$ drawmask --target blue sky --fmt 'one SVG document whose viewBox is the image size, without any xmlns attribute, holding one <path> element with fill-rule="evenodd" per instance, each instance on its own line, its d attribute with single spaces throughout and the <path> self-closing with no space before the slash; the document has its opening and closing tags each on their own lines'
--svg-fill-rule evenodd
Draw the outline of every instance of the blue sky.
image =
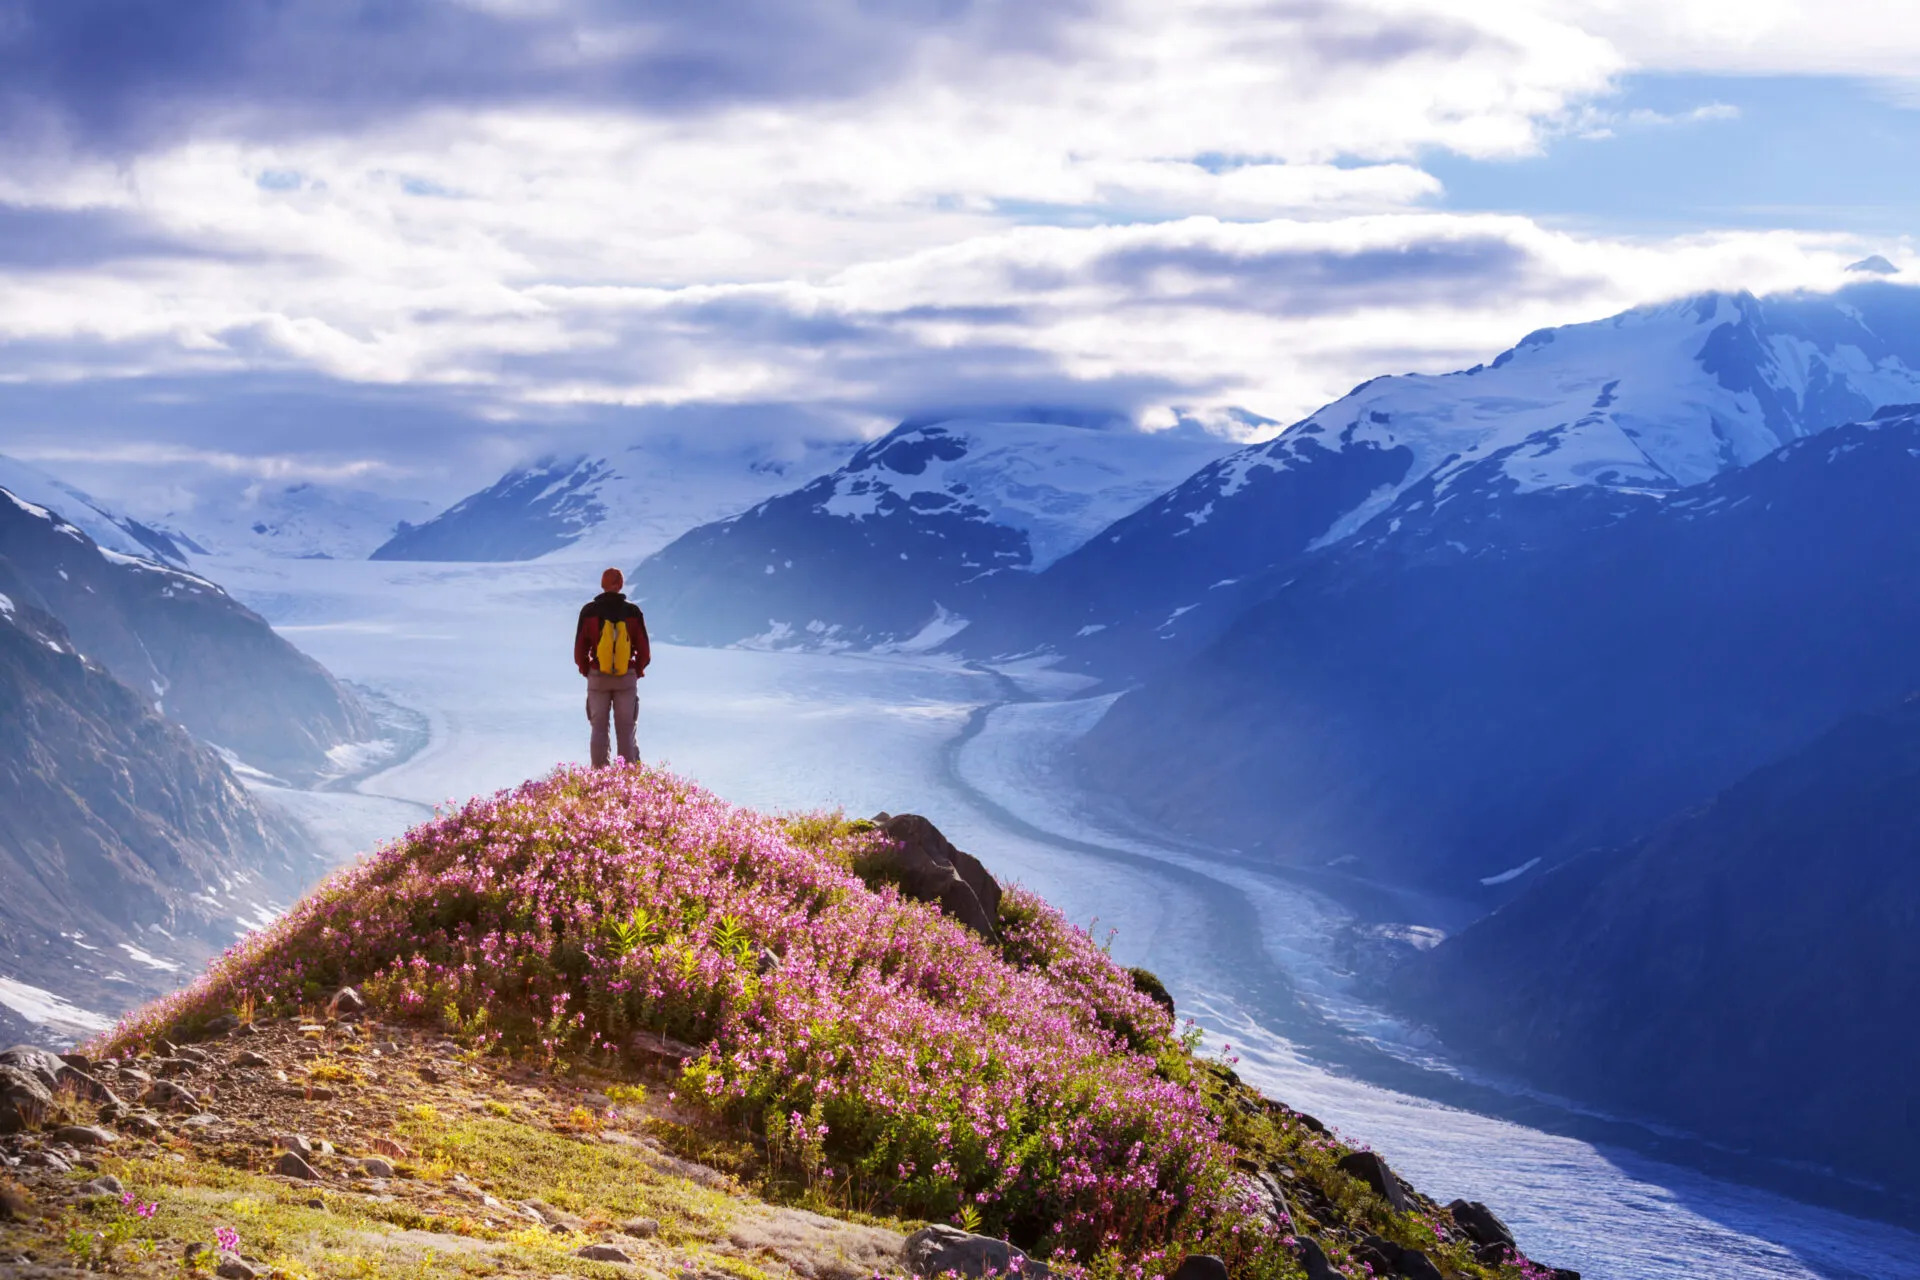
<svg viewBox="0 0 1920 1280">
<path fill-rule="evenodd" d="M 1513 212 L 1608 232 L 1677 233 L 1715 227 L 1788 227 L 1855 232 L 1896 244 L 1920 230 L 1920 99 L 1882 81 L 1831 76 L 1649 74 L 1623 77 L 1617 93 L 1596 103 L 1597 119 L 1552 137 L 1536 155 L 1477 161 L 1436 149 L 1422 157 L 1422 166 L 1446 185 L 1445 208 Z"/>
<path fill-rule="evenodd" d="M 322 0 L 0 0 L 0 448 L 148 510 L 188 500 L 206 479 L 351 483 L 451 500 L 523 456 L 659 433 L 721 450 L 751 436 L 854 439 L 943 404 L 1024 402 L 1120 410 L 1152 425 L 1186 414 L 1227 425 L 1234 405 L 1286 422 L 1379 372 L 1454 369 L 1487 358 L 1527 331 L 1703 289 L 1833 288 L 1869 252 L 1914 273 L 1920 15 L 1889 0 L 1052 0 L 391 0 L 363 7 Z"/>
</svg>

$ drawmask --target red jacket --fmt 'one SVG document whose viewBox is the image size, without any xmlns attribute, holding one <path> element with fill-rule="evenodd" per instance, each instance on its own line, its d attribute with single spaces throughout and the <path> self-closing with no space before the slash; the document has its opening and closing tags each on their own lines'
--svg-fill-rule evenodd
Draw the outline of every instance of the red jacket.
<svg viewBox="0 0 1920 1280">
<path fill-rule="evenodd" d="M 650 660 L 650 646 L 643 613 L 620 592 L 604 592 L 582 608 L 579 616 L 574 643 L 574 659 L 576 667 L 583 676 L 593 674 L 595 670 L 595 650 L 605 622 L 627 621 L 632 647 L 630 670 L 642 676 Z"/>
</svg>

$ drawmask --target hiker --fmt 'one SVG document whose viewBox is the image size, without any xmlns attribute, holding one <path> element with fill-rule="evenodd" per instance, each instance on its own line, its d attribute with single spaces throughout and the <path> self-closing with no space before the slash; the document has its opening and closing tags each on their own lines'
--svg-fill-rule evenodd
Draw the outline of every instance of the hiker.
<svg viewBox="0 0 1920 1280">
<path fill-rule="evenodd" d="M 577 669 L 587 679 L 586 714 L 592 727 L 590 745 L 592 766 L 599 768 L 610 763 L 609 726 L 610 717 L 620 757 L 629 764 L 640 761 L 635 732 L 637 713 L 637 681 L 650 661 L 650 648 L 643 613 L 623 595 L 624 577 L 619 568 L 607 568 L 601 576 L 602 593 L 582 607 L 576 628 L 574 658 Z"/>
</svg>

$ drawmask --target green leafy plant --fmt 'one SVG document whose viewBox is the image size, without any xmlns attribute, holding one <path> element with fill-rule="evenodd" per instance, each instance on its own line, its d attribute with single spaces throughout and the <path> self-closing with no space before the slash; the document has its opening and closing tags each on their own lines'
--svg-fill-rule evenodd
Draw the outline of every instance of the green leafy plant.
<svg viewBox="0 0 1920 1280">
<path fill-rule="evenodd" d="M 615 921 L 609 926 L 612 946 L 615 954 L 623 957 L 649 944 L 660 923 L 644 905 L 636 905 L 627 919 Z"/>
</svg>

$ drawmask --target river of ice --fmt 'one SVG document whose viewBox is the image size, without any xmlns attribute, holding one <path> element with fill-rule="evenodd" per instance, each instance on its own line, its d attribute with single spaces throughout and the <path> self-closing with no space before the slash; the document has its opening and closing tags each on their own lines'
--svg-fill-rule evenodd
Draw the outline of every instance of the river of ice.
<svg viewBox="0 0 1920 1280">
<path fill-rule="evenodd" d="M 1116 957 L 1154 969 L 1245 1077 L 1379 1151 L 1429 1195 L 1483 1200 L 1508 1221 L 1531 1256 L 1601 1279 L 1920 1276 L 1920 1236 L 1660 1162 L 1626 1148 L 1559 1135 L 1442 1102 L 1449 1076 L 1408 1067 L 1430 1056 L 1416 1034 L 1349 993 L 1326 944 L 1346 916 L 1335 902 L 1284 880 L 1104 824 L 1048 773 L 1054 749 L 1101 714 L 1072 679 L 1034 670 L 1009 677 L 902 655 L 888 658 L 660 647 L 642 688 L 641 751 L 736 802 L 764 808 L 921 811 L 1005 879 L 1022 881 L 1103 936 L 1111 929 Z M 419 752 L 347 791 L 263 790 L 300 816 L 343 860 L 393 837 L 443 804 L 520 782 L 585 754 L 582 684 L 569 664 L 573 621 L 599 566 L 538 563 L 517 566 L 220 560 L 205 569 L 335 672 L 426 718 L 430 739 Z M 1390 1048 L 1356 1068 L 1354 1044 Z"/>
</svg>

